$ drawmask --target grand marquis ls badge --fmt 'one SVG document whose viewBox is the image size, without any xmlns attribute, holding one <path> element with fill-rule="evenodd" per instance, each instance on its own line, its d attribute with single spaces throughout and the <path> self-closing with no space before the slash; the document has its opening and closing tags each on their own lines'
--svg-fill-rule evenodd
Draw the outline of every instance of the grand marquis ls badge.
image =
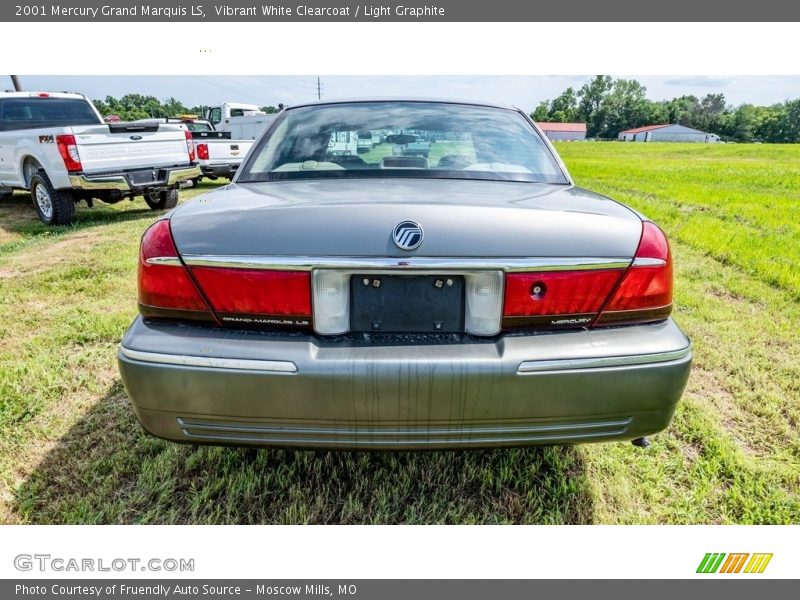
<svg viewBox="0 0 800 600">
<path fill-rule="evenodd" d="M 393 240 L 398 247 L 403 250 L 412 250 L 416 248 L 422 243 L 424 235 L 422 228 L 419 224 L 413 221 L 404 221 L 397 224 L 393 231 Z"/>
</svg>

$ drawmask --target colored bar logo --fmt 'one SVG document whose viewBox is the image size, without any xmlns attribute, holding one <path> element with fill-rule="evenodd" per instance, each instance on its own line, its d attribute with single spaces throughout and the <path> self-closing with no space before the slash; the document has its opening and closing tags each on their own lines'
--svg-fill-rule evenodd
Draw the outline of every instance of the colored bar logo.
<svg viewBox="0 0 800 600">
<path fill-rule="evenodd" d="M 697 573 L 724 573 L 728 574 L 739 573 L 763 573 L 773 556 L 773 553 L 756 553 L 752 554 L 746 553 L 706 553 L 696 570 Z"/>
</svg>

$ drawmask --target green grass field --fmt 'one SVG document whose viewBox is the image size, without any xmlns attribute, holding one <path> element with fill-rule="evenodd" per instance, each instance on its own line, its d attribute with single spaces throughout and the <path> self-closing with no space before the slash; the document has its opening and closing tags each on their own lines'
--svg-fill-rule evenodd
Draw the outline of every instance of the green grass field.
<svg viewBox="0 0 800 600">
<path fill-rule="evenodd" d="M 676 262 L 676 318 L 695 343 L 695 368 L 672 426 L 643 451 L 627 443 L 508 450 L 394 454 L 306 452 L 194 447 L 151 439 L 138 428 L 118 376 L 114 352 L 125 329 L 135 314 L 135 269 L 138 238 L 155 216 L 141 200 L 80 210 L 77 226 L 52 230 L 38 223 L 28 195 L 19 193 L 0 206 L 0 523 L 800 523 L 800 210 L 800 146 L 573 143 L 558 146 L 578 183 L 627 203 L 658 221 L 671 236 Z"/>
</svg>

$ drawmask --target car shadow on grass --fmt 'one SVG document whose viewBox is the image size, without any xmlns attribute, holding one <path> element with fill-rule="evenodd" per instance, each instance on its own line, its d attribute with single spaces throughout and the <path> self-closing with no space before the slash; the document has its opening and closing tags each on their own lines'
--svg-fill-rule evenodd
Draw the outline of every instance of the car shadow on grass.
<svg viewBox="0 0 800 600">
<path fill-rule="evenodd" d="M 104 397 L 63 436 L 16 491 L 15 507 L 22 522 L 41 523 L 284 523 L 352 524 L 375 523 L 590 523 L 593 519 L 592 501 L 580 451 L 574 447 L 539 447 L 523 449 L 396 453 L 306 451 L 204 447 L 176 444 L 146 436 L 139 427 L 120 382 L 116 382 Z"/>
</svg>

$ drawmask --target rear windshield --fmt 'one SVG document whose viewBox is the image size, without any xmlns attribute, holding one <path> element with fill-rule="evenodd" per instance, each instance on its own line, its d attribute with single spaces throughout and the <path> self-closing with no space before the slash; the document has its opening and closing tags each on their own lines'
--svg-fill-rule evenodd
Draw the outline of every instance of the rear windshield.
<svg viewBox="0 0 800 600">
<path fill-rule="evenodd" d="M 531 182 L 568 183 L 552 152 L 522 114 L 507 109 L 431 102 L 365 102 L 358 103 L 309 106 L 288 110 L 269 134 L 261 140 L 242 170 L 238 182 L 270 181 L 287 179 L 347 177 L 351 178 L 398 177 L 506 180 Z"/>
<path fill-rule="evenodd" d="M 101 124 L 102 122 L 86 100 L 70 98 L 9 98 L 0 100 L 0 131 L 64 126 Z"/>
<path fill-rule="evenodd" d="M 208 132 L 212 131 L 210 124 L 202 122 L 187 122 L 186 125 L 189 131 L 194 132 Z"/>
</svg>

